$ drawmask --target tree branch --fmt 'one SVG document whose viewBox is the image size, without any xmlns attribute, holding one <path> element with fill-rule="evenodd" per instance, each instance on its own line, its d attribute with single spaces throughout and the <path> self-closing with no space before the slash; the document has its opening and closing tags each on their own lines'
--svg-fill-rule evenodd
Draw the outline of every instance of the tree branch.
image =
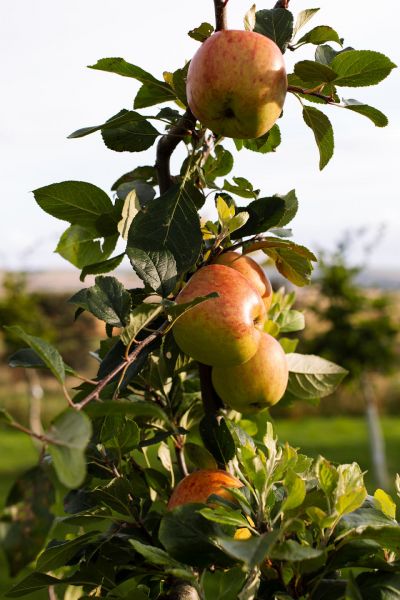
<svg viewBox="0 0 400 600">
<path fill-rule="evenodd" d="M 216 25 L 215 30 L 218 31 L 222 30 L 227 29 L 227 14 L 226 7 L 229 0 L 214 0 L 215 16 Z"/>
<path fill-rule="evenodd" d="M 216 414 L 221 407 L 222 407 L 222 403 L 213 386 L 211 376 L 212 367 L 198 362 L 200 380 L 201 392 L 204 409 L 206 414 Z"/>
<path fill-rule="evenodd" d="M 278 0 L 275 5 L 274 8 L 279 8 L 288 9 L 290 0 Z"/>
<path fill-rule="evenodd" d="M 109 374 L 99 381 L 94 390 L 85 398 L 80 403 L 76 403 L 73 407 L 80 411 L 83 408 L 90 402 L 95 399 L 98 400 L 101 392 L 115 376 L 128 366 L 134 362 L 142 350 L 156 339 L 163 334 L 169 323 L 165 322 L 162 326 L 136 345 L 135 349 L 127 356 L 127 358 L 114 368 Z"/>
<path fill-rule="evenodd" d="M 188 107 L 184 114 L 159 141 L 157 147 L 156 162 L 155 167 L 157 172 L 157 176 L 161 194 L 165 193 L 173 184 L 173 180 L 170 171 L 170 159 L 175 149 L 185 136 L 191 134 L 195 127 L 196 119 Z"/>
</svg>

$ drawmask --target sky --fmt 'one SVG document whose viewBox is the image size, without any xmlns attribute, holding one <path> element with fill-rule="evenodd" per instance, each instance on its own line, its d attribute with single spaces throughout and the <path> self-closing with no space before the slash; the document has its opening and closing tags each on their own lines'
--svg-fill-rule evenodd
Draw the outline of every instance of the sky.
<svg viewBox="0 0 400 600">
<path fill-rule="evenodd" d="M 68 141 L 67 135 L 78 128 L 101 123 L 123 108 L 131 108 L 138 85 L 134 80 L 85 68 L 103 57 L 122 57 L 161 78 L 163 70 L 174 71 L 191 58 L 199 45 L 185 34 L 203 21 L 214 22 L 213 2 L 188 0 L 115 0 L 111 3 L 107 0 L 2 0 L 2 21 L 0 25 L 0 48 L 3 59 L 2 76 L 0 143 L 0 167 L 4 208 L 0 226 L 0 269 L 64 269 L 69 264 L 54 252 L 59 236 L 69 225 L 46 214 L 36 205 L 31 191 L 51 183 L 69 180 L 88 181 L 107 191 L 120 175 L 139 165 L 154 163 L 154 148 L 139 154 L 112 152 L 105 147 L 99 134 Z M 235 175 L 247 177 L 265 196 L 296 189 L 300 205 L 299 212 L 292 224 L 294 240 L 315 250 L 334 247 L 345 231 L 368 227 L 372 233 L 385 224 L 385 233 L 367 261 L 374 268 L 398 268 L 400 255 L 399 162 L 400 132 L 399 73 L 398 68 L 377 87 L 342 89 L 344 98 L 355 98 L 377 107 L 389 117 L 388 128 L 377 128 L 365 117 L 332 107 L 324 109 L 334 125 L 336 150 L 332 160 L 321 173 L 318 168 L 318 153 L 312 134 L 303 122 L 297 100 L 289 93 L 281 121 L 282 143 L 275 154 L 259 155 L 245 150 L 235 156 Z M 321 8 L 308 27 L 330 24 L 353 48 L 380 50 L 399 65 L 398 30 L 400 7 L 398 0 L 387 0 L 381 9 L 375 1 L 351 2 L 343 0 L 291 0 L 290 6 L 295 15 L 305 8 Z M 242 28 L 243 16 L 252 4 L 247 0 L 229 0 L 228 24 L 230 28 Z M 285 54 L 289 73 L 294 60 L 313 59 L 313 46 L 307 46 L 298 52 Z M 272 3 L 257 3 L 257 9 L 272 7 Z M 179 165 L 179 151 L 172 162 Z"/>
</svg>

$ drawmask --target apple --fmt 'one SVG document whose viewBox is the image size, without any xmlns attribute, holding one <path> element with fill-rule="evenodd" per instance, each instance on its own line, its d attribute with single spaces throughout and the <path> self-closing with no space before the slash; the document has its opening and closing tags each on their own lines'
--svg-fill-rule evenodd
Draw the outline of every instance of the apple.
<svg viewBox="0 0 400 600">
<path fill-rule="evenodd" d="M 168 509 L 171 510 L 178 506 L 190 503 L 206 503 L 209 496 L 215 494 L 227 500 L 234 501 L 234 498 L 226 488 L 240 488 L 244 486 L 239 480 L 227 472 L 222 470 L 202 469 L 190 474 L 183 478 L 174 489 L 168 503 Z"/>
<path fill-rule="evenodd" d="M 215 264 L 223 264 L 232 268 L 243 274 L 246 278 L 260 294 L 265 304 L 266 310 L 270 308 L 272 300 L 272 292 L 273 292 L 270 281 L 258 263 L 248 256 L 232 251 L 228 251 L 220 254 L 214 261 Z"/>
<path fill-rule="evenodd" d="M 217 393 L 227 406 L 240 412 L 254 412 L 274 405 L 281 399 L 286 389 L 288 380 L 288 362 L 284 351 L 278 341 L 267 333 L 263 333 L 261 339 L 259 347 L 255 355 L 246 363 L 232 367 L 212 367 L 212 383 Z"/>
<path fill-rule="evenodd" d="M 256 353 L 261 337 L 266 315 L 265 305 L 260 295 L 241 273 L 224 265 L 207 265 L 196 272 L 175 299 L 178 304 L 187 303 L 198 297 L 217 292 L 219 297 L 210 299 L 197 305 L 179 317 L 173 327 L 173 334 L 180 349 L 194 359 L 206 365 L 227 366 L 237 365 L 247 361 Z"/>
<path fill-rule="evenodd" d="M 189 107 L 198 120 L 214 132 L 224 136 L 242 139 L 259 137 L 271 129 L 281 114 L 287 90 L 287 77 L 282 53 L 276 44 L 265 36 L 252 31 L 234 30 L 222 30 L 211 35 L 201 46 L 192 59 L 188 71 L 186 90 Z"/>
</svg>

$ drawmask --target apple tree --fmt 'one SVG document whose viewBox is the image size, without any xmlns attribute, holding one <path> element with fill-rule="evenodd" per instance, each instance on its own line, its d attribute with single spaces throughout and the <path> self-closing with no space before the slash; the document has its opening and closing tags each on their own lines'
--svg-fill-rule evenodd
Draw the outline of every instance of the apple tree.
<svg viewBox="0 0 400 600">
<path fill-rule="evenodd" d="M 155 146 L 154 164 L 140 163 L 111 185 L 112 196 L 88 182 L 69 181 L 47 185 L 33 192 L 38 205 L 49 214 L 68 223 L 56 251 L 81 271 L 81 280 L 96 274 L 95 283 L 76 292 L 69 301 L 76 307 L 76 318 L 86 310 L 105 323 L 105 335 L 97 350 L 98 370 L 88 379 L 67 365 L 56 348 L 16 324 L 8 329 L 25 346 L 12 355 L 11 366 L 50 370 L 65 396 L 66 408 L 43 434 L 27 429 L 2 410 L 2 424 L 33 436 L 43 445 L 38 465 L 20 476 L 8 494 L 1 522 L 2 543 L 12 577 L 29 565 L 32 571 L 18 580 L 6 597 L 20 596 L 127 599 L 198 598 L 205 600 L 320 598 L 386 598 L 400 595 L 400 533 L 394 501 L 382 489 L 368 496 L 358 464 L 335 465 L 321 457 L 314 461 L 275 437 L 267 408 L 278 400 L 305 401 L 330 395 L 347 373 L 342 367 L 321 358 L 296 353 L 295 333 L 304 327 L 304 316 L 293 308 L 294 294 L 279 290 L 271 294 L 264 274 L 255 277 L 266 289 L 261 293 L 254 281 L 257 265 L 247 256 L 261 250 L 288 281 L 297 286 L 308 285 L 316 258 L 311 251 L 292 240 L 288 228 L 299 204 L 294 189 L 282 195 L 259 191 L 245 178 L 234 174 L 234 152 L 249 151 L 267 154 L 278 149 L 281 137 L 277 120 L 284 100 L 264 71 L 278 69 L 281 83 L 284 52 L 310 51 L 287 76 L 287 91 L 298 98 L 304 123 L 313 131 L 323 169 L 333 154 L 333 129 L 328 114 L 332 105 L 362 115 L 381 127 L 388 124 L 383 112 L 364 103 L 340 98 L 340 88 L 378 85 L 395 65 L 382 53 L 345 47 L 337 32 L 327 25 L 308 26 L 317 9 L 304 10 L 295 18 L 284 0 L 273 8 L 251 9 L 245 16 L 243 32 L 232 37 L 226 26 L 227 0 L 214 0 L 216 24 L 202 23 L 188 33 L 206 49 L 216 40 L 240 39 L 243 56 L 235 44 L 235 60 L 240 62 L 251 45 L 272 48 L 272 55 L 261 53 L 262 67 L 247 58 L 241 66 L 244 78 L 252 70 L 254 90 L 223 78 L 225 87 L 215 77 L 203 82 L 188 64 L 160 79 L 122 58 L 103 58 L 90 68 L 136 79 L 140 84 L 132 109 L 124 109 L 97 125 L 78 129 L 69 137 L 78 138 L 99 132 L 105 145 L 113 151 L 139 153 Z M 111 274 L 125 259 L 142 284 L 128 290 Z M 178 173 L 171 174 L 170 159 L 179 144 L 188 151 Z M 223 120 L 243 120 L 240 136 L 227 141 Z M 207 198 L 213 205 L 214 215 L 206 221 L 202 211 Z M 231 70 L 229 45 L 222 50 L 227 71 Z M 205 85 L 212 98 L 210 107 L 201 103 Z M 210 128 L 208 108 L 221 113 Z M 215 54 L 207 51 L 207 66 L 212 73 Z M 232 265 L 224 263 L 226 253 L 237 253 Z M 263 110 L 269 102 L 276 110 L 273 118 Z M 251 97 L 251 118 L 242 108 Z M 250 271 L 240 273 L 239 260 L 250 266 Z"/>
</svg>

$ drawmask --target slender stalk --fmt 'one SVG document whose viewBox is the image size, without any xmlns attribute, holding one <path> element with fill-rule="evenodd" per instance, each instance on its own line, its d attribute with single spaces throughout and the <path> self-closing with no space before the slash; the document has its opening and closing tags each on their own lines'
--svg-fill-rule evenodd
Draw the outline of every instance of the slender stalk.
<svg viewBox="0 0 400 600">
<path fill-rule="evenodd" d="M 169 323 L 164 323 L 161 327 L 151 334 L 137 345 L 133 351 L 118 365 L 106 376 L 101 380 L 98 383 L 92 392 L 83 400 L 79 403 L 73 405 L 75 409 L 80 410 L 93 400 L 98 400 L 101 392 L 114 378 L 118 374 L 124 369 L 135 361 L 142 350 L 163 334 L 168 324 Z"/>
<path fill-rule="evenodd" d="M 322 100 L 328 104 L 338 104 L 334 99 L 333 97 L 325 95 L 322 94 L 313 90 L 304 89 L 300 87 L 296 86 L 289 85 L 287 89 L 288 91 L 296 94 L 296 93 L 304 95 L 307 95 L 318 98 Z"/>
</svg>

